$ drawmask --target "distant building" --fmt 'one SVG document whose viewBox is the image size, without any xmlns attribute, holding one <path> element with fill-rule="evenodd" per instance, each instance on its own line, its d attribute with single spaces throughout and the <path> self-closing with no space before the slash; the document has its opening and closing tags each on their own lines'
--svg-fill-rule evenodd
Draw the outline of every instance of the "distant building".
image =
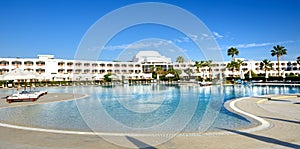
<svg viewBox="0 0 300 149">
<path fill-rule="evenodd" d="M 161 55 L 155 51 L 141 51 L 135 55 L 131 62 L 119 62 L 99 61 L 73 60 L 55 59 L 53 55 L 38 55 L 38 58 L 0 58 L 0 76 L 18 67 L 19 68 L 29 71 L 33 71 L 44 76 L 44 80 L 53 81 L 84 81 L 99 80 L 103 79 L 105 74 L 112 73 L 121 78 L 128 79 L 152 79 L 151 68 L 160 67 L 165 70 L 171 68 L 183 70 L 189 69 L 192 73 L 191 76 L 199 76 L 207 78 L 218 78 L 221 73 L 225 77 L 236 75 L 240 75 L 242 70 L 244 74 L 251 70 L 256 74 L 265 73 L 264 70 L 260 69 L 260 61 L 246 60 L 241 59 L 244 61 L 240 69 L 241 71 L 236 70 L 233 72 L 226 67 L 228 62 L 214 62 L 210 72 L 208 67 L 202 67 L 198 73 L 194 62 L 190 61 L 182 63 L 172 62 L 170 58 Z M 281 75 L 294 74 L 300 76 L 300 65 L 295 61 L 280 61 Z M 277 61 L 271 61 L 273 67 L 271 71 L 268 71 L 268 75 L 273 76 L 278 76 L 277 67 Z"/>
</svg>

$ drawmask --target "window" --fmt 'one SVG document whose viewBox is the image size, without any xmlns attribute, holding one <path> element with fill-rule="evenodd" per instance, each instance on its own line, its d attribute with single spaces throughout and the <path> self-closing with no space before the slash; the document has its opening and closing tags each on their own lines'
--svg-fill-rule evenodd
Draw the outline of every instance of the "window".
<svg viewBox="0 0 300 149">
<path fill-rule="evenodd" d="M 40 73 L 45 73 L 45 69 L 42 69 L 40 68 L 35 70 L 37 71 L 35 72 Z"/>
<path fill-rule="evenodd" d="M 44 66 L 45 64 L 45 62 L 43 61 L 37 61 L 36 64 L 38 66 Z"/>
<path fill-rule="evenodd" d="M 69 74 L 73 73 L 73 69 L 67 69 L 67 73 Z"/>
<path fill-rule="evenodd" d="M 58 69 L 58 73 L 64 73 L 64 69 Z"/>
<path fill-rule="evenodd" d="M 92 71 L 93 75 L 94 74 L 98 72 L 98 71 L 99 70 L 95 69 L 93 70 Z"/>
<path fill-rule="evenodd" d="M 75 73 L 81 73 L 83 71 L 81 69 L 77 69 L 76 68 Z"/>
<path fill-rule="evenodd" d="M 18 66 L 22 64 L 22 62 L 20 61 L 13 61 L 12 64 L 14 66 Z"/>
<path fill-rule="evenodd" d="M 102 69 L 98 71 L 100 72 L 98 73 L 102 74 L 106 72 L 104 69 Z"/>
<path fill-rule="evenodd" d="M 58 62 L 58 66 L 61 66 L 59 67 L 64 66 L 65 63 L 63 62 Z"/>
<path fill-rule="evenodd" d="M 67 65 L 68 66 L 70 67 L 73 66 L 73 62 L 68 62 Z"/>
<path fill-rule="evenodd" d="M 97 67 L 99 65 L 97 63 L 93 63 L 92 66 L 93 67 Z"/>
<path fill-rule="evenodd" d="M 248 66 L 248 64 L 247 63 L 243 63 L 242 66 Z"/>
<path fill-rule="evenodd" d="M 26 66 L 33 66 L 34 63 L 31 61 L 25 61 L 24 64 Z"/>
<path fill-rule="evenodd" d="M 9 65 L 9 62 L 7 61 L 0 61 L 0 66 L 5 66 Z"/>
</svg>

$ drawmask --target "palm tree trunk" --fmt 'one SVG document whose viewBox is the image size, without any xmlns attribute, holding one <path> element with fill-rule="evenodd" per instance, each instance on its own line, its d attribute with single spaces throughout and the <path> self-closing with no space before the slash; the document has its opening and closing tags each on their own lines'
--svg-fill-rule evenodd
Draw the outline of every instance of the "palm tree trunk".
<svg viewBox="0 0 300 149">
<path fill-rule="evenodd" d="M 267 76 L 267 69 L 265 69 L 265 76 Z M 267 82 L 267 78 L 265 78 L 265 82 Z"/>
<path fill-rule="evenodd" d="M 278 67 L 278 76 L 280 77 L 281 76 L 280 71 L 280 55 L 277 55 Z"/>
<path fill-rule="evenodd" d="M 209 73 L 210 81 L 212 81 L 212 76 L 211 69 L 209 69 Z"/>
</svg>

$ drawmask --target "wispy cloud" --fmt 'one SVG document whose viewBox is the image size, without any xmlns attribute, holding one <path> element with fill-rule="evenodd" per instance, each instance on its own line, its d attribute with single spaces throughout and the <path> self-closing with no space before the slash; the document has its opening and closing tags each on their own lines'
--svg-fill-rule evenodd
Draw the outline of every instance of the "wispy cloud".
<svg viewBox="0 0 300 149">
<path fill-rule="evenodd" d="M 125 49 L 131 45 L 129 44 L 123 44 L 121 45 L 112 45 L 104 47 L 103 49 L 108 50 L 112 50 Z"/>
<path fill-rule="evenodd" d="M 224 36 L 220 34 L 217 32 L 212 32 L 212 34 L 211 35 L 204 33 L 203 33 L 199 36 L 195 34 L 188 34 L 187 36 L 178 38 L 173 40 L 176 43 L 186 43 L 199 40 L 199 39 L 202 40 L 218 39 L 220 39 L 224 37 Z"/>
<path fill-rule="evenodd" d="M 193 41 L 191 40 L 197 41 L 198 39 L 198 35 L 190 34 L 189 34 L 186 36 L 177 38 L 173 40 L 174 42 L 179 43 L 187 43 Z"/>
<path fill-rule="evenodd" d="M 215 37 L 215 38 L 219 39 L 225 37 L 217 32 L 213 32 L 213 34 Z"/>
<path fill-rule="evenodd" d="M 289 41 L 273 42 L 256 43 L 252 43 L 242 44 L 232 45 L 225 48 L 229 48 L 232 47 L 241 48 L 250 48 L 259 47 L 272 46 L 270 45 L 284 44 L 295 43 L 300 42 L 300 41 L 296 41 L 290 40 Z"/>
<path fill-rule="evenodd" d="M 284 44 L 295 43 L 299 43 L 300 41 L 300 40 L 290 40 L 286 41 L 279 42 L 276 44 Z"/>
<path fill-rule="evenodd" d="M 181 37 L 177 39 L 174 39 L 174 43 L 175 42 L 179 43 L 190 42 L 190 39 L 187 37 Z"/>
<path fill-rule="evenodd" d="M 197 41 L 199 39 L 198 35 L 193 34 L 189 34 L 188 37 L 195 41 Z"/>
<path fill-rule="evenodd" d="M 229 47 L 244 48 L 260 47 L 268 46 L 271 45 L 275 44 L 273 43 L 267 42 L 265 43 L 254 43 L 242 44 L 232 45 L 234 46 L 229 46 Z"/>
<path fill-rule="evenodd" d="M 165 42 L 166 41 L 150 42 L 139 42 L 131 44 L 114 45 L 107 46 L 102 49 L 106 50 L 120 50 L 129 48 L 132 49 L 138 49 L 150 47 L 157 47 L 169 44 L 172 44 L 172 41 L 170 40 L 167 41 Z"/>
</svg>

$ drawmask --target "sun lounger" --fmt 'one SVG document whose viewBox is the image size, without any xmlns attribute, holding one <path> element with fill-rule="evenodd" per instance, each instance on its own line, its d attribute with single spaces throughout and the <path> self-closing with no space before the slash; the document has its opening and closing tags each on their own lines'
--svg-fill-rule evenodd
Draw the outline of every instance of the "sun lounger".
<svg viewBox="0 0 300 149">
<path fill-rule="evenodd" d="M 48 91 L 23 91 L 20 93 L 12 94 L 12 95 L 7 97 L 6 100 L 9 104 L 10 103 L 14 101 L 30 101 L 34 102 L 35 101 L 40 97 L 48 93 L 46 92 Z"/>
</svg>

